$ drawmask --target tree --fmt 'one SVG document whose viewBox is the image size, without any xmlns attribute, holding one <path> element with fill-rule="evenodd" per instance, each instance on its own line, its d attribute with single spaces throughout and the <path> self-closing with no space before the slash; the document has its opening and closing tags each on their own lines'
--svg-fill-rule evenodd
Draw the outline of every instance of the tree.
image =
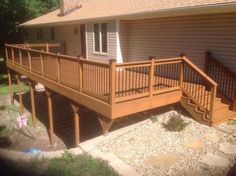
<svg viewBox="0 0 236 176">
<path fill-rule="evenodd" d="M 0 7 L 0 47 L 3 48 L 4 44 L 7 43 L 11 43 L 20 42 L 19 33 L 19 31 L 17 27 L 18 25 L 24 22 L 32 19 L 48 12 L 57 8 L 59 4 L 59 0 L 1 0 Z"/>
</svg>

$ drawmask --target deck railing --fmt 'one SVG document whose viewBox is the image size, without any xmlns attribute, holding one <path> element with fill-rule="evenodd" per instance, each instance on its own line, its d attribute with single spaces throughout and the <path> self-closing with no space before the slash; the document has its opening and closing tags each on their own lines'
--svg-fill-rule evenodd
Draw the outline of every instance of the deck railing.
<svg viewBox="0 0 236 176">
<path fill-rule="evenodd" d="M 17 44 L 13 44 L 11 45 L 17 46 L 23 48 L 27 48 L 31 49 L 40 50 L 40 51 L 42 50 L 46 52 L 52 52 L 51 50 L 56 48 L 60 48 L 62 53 L 64 53 L 65 55 L 66 51 L 66 44 L 65 42 L 63 43 L 33 43 Z"/>
<path fill-rule="evenodd" d="M 217 83 L 214 81 L 207 75 L 190 61 L 185 55 L 182 55 L 183 61 L 183 77 L 182 90 L 191 100 L 191 101 L 199 106 L 200 110 L 202 110 L 208 115 L 204 118 L 212 118 L 214 115 L 214 104 L 216 99 L 217 87 Z"/>
<path fill-rule="evenodd" d="M 13 45 L 6 45 L 5 50 L 6 48 L 7 61 L 17 66 L 34 74 L 36 74 L 48 79 L 58 84 L 60 84 L 82 93 L 95 97 L 103 101 L 109 102 L 110 86 L 110 81 L 109 77 L 110 73 L 110 65 L 107 63 L 100 63 L 86 60 L 81 58 L 64 55 L 60 54 L 56 54 L 43 51 L 36 50 L 28 48 L 25 48 Z"/>
<path fill-rule="evenodd" d="M 210 116 L 213 116 L 214 102 L 216 95 L 217 84 L 191 62 L 184 56 L 176 58 L 164 59 L 158 59 L 152 58 L 148 61 L 130 62 L 118 64 L 114 60 L 110 60 L 110 62 L 104 63 L 97 62 L 81 58 L 35 50 L 12 45 L 6 45 L 7 62 L 11 63 L 33 74 L 37 74 L 44 78 L 51 80 L 57 84 L 62 85 L 74 90 L 105 102 L 111 105 L 122 102 L 129 101 L 141 98 L 151 98 L 156 95 L 177 90 L 181 90 L 196 104 L 205 112 Z"/>
<path fill-rule="evenodd" d="M 216 80 L 219 86 L 218 87 L 219 92 L 225 97 L 227 101 L 228 101 L 232 104 L 232 108 L 235 112 L 236 110 L 236 77 L 234 73 L 227 68 L 225 66 L 212 56 L 210 52 L 207 52 L 206 55 L 205 72 L 214 80 Z"/>
</svg>

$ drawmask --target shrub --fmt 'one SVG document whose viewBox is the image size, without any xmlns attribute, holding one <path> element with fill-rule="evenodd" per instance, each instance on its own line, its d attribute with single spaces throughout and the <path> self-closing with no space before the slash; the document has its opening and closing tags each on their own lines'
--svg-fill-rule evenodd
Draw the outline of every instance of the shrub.
<svg viewBox="0 0 236 176">
<path fill-rule="evenodd" d="M 168 122 L 166 124 L 162 124 L 165 129 L 169 131 L 178 132 L 179 132 L 185 129 L 185 127 L 189 124 L 185 122 L 184 121 L 181 117 L 181 114 L 179 113 L 173 113 L 171 114 L 170 115 Z"/>
</svg>

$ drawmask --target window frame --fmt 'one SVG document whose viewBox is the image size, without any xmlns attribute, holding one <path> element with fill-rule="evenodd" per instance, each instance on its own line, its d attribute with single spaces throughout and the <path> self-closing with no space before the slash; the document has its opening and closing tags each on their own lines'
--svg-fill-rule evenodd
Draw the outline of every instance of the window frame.
<svg viewBox="0 0 236 176">
<path fill-rule="evenodd" d="M 108 55 L 108 34 L 107 27 L 108 27 L 107 23 L 103 22 L 105 23 L 94 23 L 93 26 L 93 54 L 102 55 Z M 106 45 L 107 49 L 106 47 L 107 52 L 103 52 L 102 50 L 103 46 L 102 41 L 103 43 L 102 36 L 102 24 L 106 24 L 106 43 L 107 47 Z M 99 51 L 96 51 L 95 48 L 96 43 L 95 42 L 95 25 L 98 25 L 99 27 Z"/>
</svg>

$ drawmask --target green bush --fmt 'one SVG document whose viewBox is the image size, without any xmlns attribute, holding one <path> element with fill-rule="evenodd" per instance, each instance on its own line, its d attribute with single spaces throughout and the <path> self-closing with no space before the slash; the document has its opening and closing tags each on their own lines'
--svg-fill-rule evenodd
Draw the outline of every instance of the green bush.
<svg viewBox="0 0 236 176">
<path fill-rule="evenodd" d="M 29 162 L 9 163 L 3 165 L 6 170 L 2 172 L 3 174 L 8 175 L 13 175 L 36 176 L 118 176 L 118 173 L 115 172 L 114 169 L 109 166 L 105 161 L 98 159 L 96 159 L 90 156 L 86 155 L 81 155 L 77 156 L 68 152 L 65 152 L 62 157 L 56 158 L 50 160 L 46 159 L 41 159 L 37 158 L 33 159 Z M 0 172 L 2 171 L 0 166 Z"/>
<path fill-rule="evenodd" d="M 85 155 L 76 156 L 68 152 L 65 152 L 61 158 L 58 158 L 52 159 L 49 165 L 48 169 L 45 173 L 46 176 L 113 176 L 117 175 L 111 167 L 109 167 L 107 163 L 101 160 L 92 158 L 91 156 Z"/>
<path fill-rule="evenodd" d="M 189 123 L 183 122 L 185 121 L 181 118 L 181 114 L 179 113 L 174 113 L 170 114 L 170 116 L 168 122 L 166 124 L 162 124 L 165 129 L 169 131 L 178 132 L 179 132 L 185 129 L 188 124 Z"/>
</svg>

